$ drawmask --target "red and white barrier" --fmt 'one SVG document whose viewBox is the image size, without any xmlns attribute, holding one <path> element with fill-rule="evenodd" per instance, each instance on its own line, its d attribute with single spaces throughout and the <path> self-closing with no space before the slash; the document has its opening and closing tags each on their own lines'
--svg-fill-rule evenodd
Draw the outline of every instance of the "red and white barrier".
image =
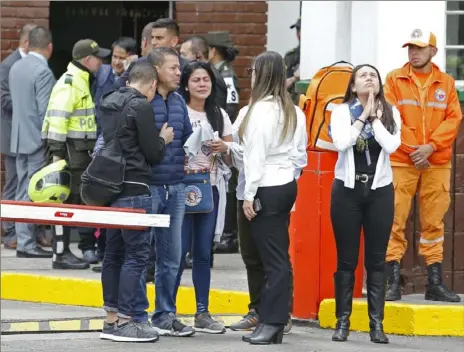
<svg viewBox="0 0 464 352">
<path fill-rule="evenodd" d="M 20 222 L 50 225 L 76 226 L 102 228 L 116 228 L 123 229 L 142 230 L 148 227 L 170 227 L 170 215 L 148 214 L 143 210 L 139 209 L 125 208 L 100 207 L 60 204 L 52 204 L 14 201 L 7 201 L 1 200 L 0 217 L 2 221 Z"/>
</svg>

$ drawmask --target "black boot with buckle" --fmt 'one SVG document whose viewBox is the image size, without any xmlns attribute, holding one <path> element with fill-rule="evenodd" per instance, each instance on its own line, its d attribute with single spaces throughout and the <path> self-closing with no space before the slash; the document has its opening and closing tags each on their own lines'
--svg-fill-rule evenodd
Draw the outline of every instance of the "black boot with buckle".
<svg viewBox="0 0 464 352">
<path fill-rule="evenodd" d="M 336 328 L 332 338 L 333 341 L 341 342 L 346 341 L 349 334 L 350 322 L 350 318 L 352 311 L 353 292 L 355 277 L 353 271 L 337 271 L 334 275 L 335 296 L 336 302 L 336 315 L 337 319 Z"/>
<path fill-rule="evenodd" d="M 367 294 L 370 334 L 370 338 L 373 343 L 386 344 L 390 342 L 383 330 L 384 309 L 385 303 L 386 283 L 384 271 L 371 271 L 367 270 Z"/>
<path fill-rule="evenodd" d="M 442 267 L 441 263 L 435 263 L 427 266 L 428 276 L 428 283 L 426 287 L 425 299 L 433 301 L 452 302 L 460 302 L 461 298 L 456 294 L 450 290 L 443 284 L 442 277 Z"/>
<path fill-rule="evenodd" d="M 387 286 L 386 301 L 394 301 L 401 300 L 401 282 L 400 267 L 400 263 L 396 261 L 391 261 L 387 263 L 386 267 L 388 279 Z"/>
</svg>

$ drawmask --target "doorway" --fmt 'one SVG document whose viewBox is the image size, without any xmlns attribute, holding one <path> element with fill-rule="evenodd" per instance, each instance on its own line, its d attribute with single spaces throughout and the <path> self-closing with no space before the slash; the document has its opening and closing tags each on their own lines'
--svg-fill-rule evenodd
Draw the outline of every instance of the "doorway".
<svg viewBox="0 0 464 352">
<path fill-rule="evenodd" d="M 121 36 L 133 37 L 140 47 L 142 29 L 148 23 L 161 18 L 169 17 L 169 1 L 51 1 L 49 27 L 52 32 L 54 49 L 52 57 L 49 62 L 51 68 L 57 79 L 66 71 L 66 67 L 72 58 L 72 50 L 74 43 L 81 39 L 90 38 L 96 41 L 101 47 L 110 48 L 113 42 Z"/>
</svg>

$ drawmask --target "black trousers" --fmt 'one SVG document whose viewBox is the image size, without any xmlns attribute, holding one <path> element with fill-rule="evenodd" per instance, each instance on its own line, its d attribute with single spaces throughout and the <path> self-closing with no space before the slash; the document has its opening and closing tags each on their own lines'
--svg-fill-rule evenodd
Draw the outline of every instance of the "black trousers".
<svg viewBox="0 0 464 352">
<path fill-rule="evenodd" d="M 71 193 L 66 202 L 66 204 L 85 205 L 84 204 L 80 196 L 81 175 L 84 171 L 83 169 L 79 169 L 75 170 L 71 169 Z M 78 248 L 83 252 L 87 250 L 95 250 L 96 246 L 97 240 L 94 234 L 95 232 L 95 228 L 85 227 L 77 227 L 80 239 L 79 241 Z M 70 233 L 70 228 L 64 231 L 64 235 L 69 237 Z M 67 245 L 69 245 L 69 238 L 65 240 L 65 249 L 67 249 Z"/>
<path fill-rule="evenodd" d="M 261 293 L 264 286 L 265 277 L 263 265 L 255 242 L 251 233 L 251 223 L 245 216 L 243 209 L 243 201 L 239 199 L 237 213 L 238 221 L 238 231 L 240 252 L 246 268 L 247 278 L 250 298 L 249 309 L 259 312 L 259 308 Z"/>
<path fill-rule="evenodd" d="M 97 249 L 100 256 L 103 257 L 105 252 L 106 246 L 106 235 L 107 229 L 105 228 L 100 228 L 100 235 L 96 241 L 97 241 Z"/>
<path fill-rule="evenodd" d="M 265 280 L 265 275 L 263 265 L 255 242 L 251 233 L 251 223 L 245 216 L 243 209 L 243 200 L 238 200 L 238 231 L 240 252 L 246 268 L 247 278 L 249 291 L 250 301 L 248 306 L 249 310 L 255 310 L 259 315 L 261 293 L 263 289 Z M 290 287 L 290 296 L 288 305 L 289 309 L 289 314 L 291 314 L 293 310 L 293 272 L 291 272 Z M 290 215 L 289 220 L 287 228 L 288 228 L 290 220 Z"/>
<path fill-rule="evenodd" d="M 297 189 L 296 182 L 294 181 L 285 185 L 272 187 L 259 187 L 256 197 L 260 199 L 263 208 L 254 219 L 250 222 L 245 218 L 242 209 L 243 201 L 240 201 L 239 223 L 240 245 L 242 256 L 246 266 L 251 303 L 249 308 L 255 308 L 259 315 L 261 323 L 283 325 L 288 322 L 292 299 L 292 271 L 289 254 L 289 235 L 288 231 L 290 211 L 296 199 Z"/>
<path fill-rule="evenodd" d="M 225 216 L 224 233 L 233 234 L 235 239 L 237 235 L 238 218 L 237 220 L 237 205 L 236 190 L 238 182 L 238 172 L 236 168 L 232 167 L 231 170 L 232 174 L 228 184 L 227 197 L 226 209 Z"/>
<path fill-rule="evenodd" d="M 335 179 L 333 183 L 331 197 L 331 218 L 337 249 L 337 271 L 353 271 L 357 268 L 360 241 L 361 227 L 364 231 L 365 255 L 365 267 L 368 272 L 384 272 L 386 253 L 394 217 L 394 190 L 392 184 L 371 191 L 372 181 L 365 183 L 356 180 L 354 189 L 346 188 L 343 181 Z"/>
</svg>

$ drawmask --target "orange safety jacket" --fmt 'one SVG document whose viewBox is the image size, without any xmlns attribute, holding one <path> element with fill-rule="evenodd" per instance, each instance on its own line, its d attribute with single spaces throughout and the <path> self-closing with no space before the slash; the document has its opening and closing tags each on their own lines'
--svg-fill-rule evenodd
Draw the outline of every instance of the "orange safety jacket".
<svg viewBox="0 0 464 352">
<path fill-rule="evenodd" d="M 384 89 L 386 100 L 399 109 L 402 121 L 401 132 L 401 145 L 396 152 L 391 155 L 391 161 L 403 164 L 413 164 L 409 155 L 415 150 L 414 146 L 426 144 L 432 145 L 434 151 L 428 160 L 432 164 L 445 164 L 450 162 L 452 154 L 452 144 L 457 136 L 462 118 L 462 114 L 456 90 L 454 78 L 443 72 L 434 64 L 432 73 L 423 87 L 418 79 L 414 74 L 411 67 L 409 62 L 401 68 L 388 73 Z"/>
</svg>

